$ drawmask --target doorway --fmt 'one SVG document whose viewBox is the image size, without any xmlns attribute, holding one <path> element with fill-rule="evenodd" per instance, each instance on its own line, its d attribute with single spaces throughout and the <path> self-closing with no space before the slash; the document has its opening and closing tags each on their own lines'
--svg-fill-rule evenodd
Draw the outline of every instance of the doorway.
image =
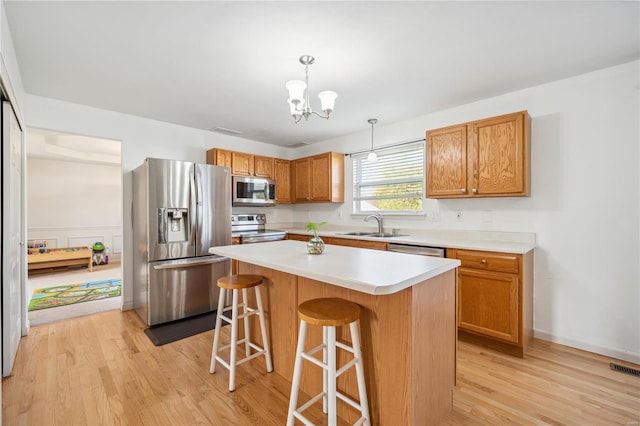
<svg viewBox="0 0 640 426">
<path fill-rule="evenodd" d="M 28 275 L 26 287 L 29 322 L 32 326 L 119 308 L 122 304 L 120 251 L 122 244 L 122 181 L 120 141 L 78 135 L 28 127 L 26 141 L 26 190 L 27 244 L 29 253 L 27 257 Z M 119 280 L 119 288 L 115 280 Z"/>
</svg>

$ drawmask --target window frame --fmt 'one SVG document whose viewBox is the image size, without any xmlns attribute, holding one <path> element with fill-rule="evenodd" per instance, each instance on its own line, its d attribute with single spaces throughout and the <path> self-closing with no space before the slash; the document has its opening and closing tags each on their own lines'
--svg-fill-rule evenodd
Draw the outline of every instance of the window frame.
<svg viewBox="0 0 640 426">
<path fill-rule="evenodd" d="M 352 216 L 359 216 L 371 214 L 377 212 L 386 215 L 397 215 L 416 216 L 425 215 L 425 200 L 426 176 L 425 172 L 426 162 L 425 158 L 426 146 L 425 139 L 401 143 L 379 148 L 375 150 L 378 155 L 378 162 L 386 156 L 396 155 L 405 152 L 412 152 L 406 155 L 413 155 L 414 151 L 418 150 L 421 158 L 422 173 L 420 178 L 416 177 L 403 177 L 396 179 L 387 179 L 362 182 L 362 162 L 367 161 L 367 156 L 370 151 L 365 151 L 351 154 L 352 178 Z M 362 210 L 362 202 L 369 200 L 389 200 L 401 198 L 407 198 L 407 194 L 414 198 L 420 198 L 421 202 L 421 210 Z M 362 188 L 383 184 L 383 185 L 398 184 L 412 184 L 420 182 L 421 188 L 419 193 L 398 194 L 389 196 L 374 196 L 362 197 Z"/>
</svg>

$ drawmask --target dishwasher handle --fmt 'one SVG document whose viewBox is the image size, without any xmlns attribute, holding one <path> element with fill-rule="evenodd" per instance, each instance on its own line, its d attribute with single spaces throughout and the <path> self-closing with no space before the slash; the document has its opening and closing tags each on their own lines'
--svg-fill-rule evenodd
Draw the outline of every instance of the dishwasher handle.
<svg viewBox="0 0 640 426">
<path fill-rule="evenodd" d="M 388 247 L 388 251 L 402 253 L 436 257 L 445 257 L 445 252 L 446 252 L 444 248 L 430 247 L 418 246 L 410 245 L 389 243 Z"/>
</svg>

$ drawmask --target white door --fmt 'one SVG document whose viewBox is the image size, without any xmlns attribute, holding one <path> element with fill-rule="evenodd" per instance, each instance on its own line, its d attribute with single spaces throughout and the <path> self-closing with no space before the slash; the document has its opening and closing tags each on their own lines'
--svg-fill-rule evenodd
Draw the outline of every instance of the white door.
<svg viewBox="0 0 640 426">
<path fill-rule="evenodd" d="M 2 377 L 11 375 L 22 332 L 21 321 L 21 311 L 23 304 L 21 293 L 21 286 L 23 270 L 21 262 L 23 247 L 21 240 L 21 225 L 22 209 L 21 199 L 23 186 L 21 177 L 22 161 L 22 133 L 12 108 L 9 102 L 3 102 L 2 109 L 2 237 Z"/>
</svg>

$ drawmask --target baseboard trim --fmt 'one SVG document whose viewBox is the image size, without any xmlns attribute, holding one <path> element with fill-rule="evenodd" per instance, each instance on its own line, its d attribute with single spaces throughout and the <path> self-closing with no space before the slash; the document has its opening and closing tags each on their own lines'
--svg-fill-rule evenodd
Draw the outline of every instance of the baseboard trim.
<svg viewBox="0 0 640 426">
<path fill-rule="evenodd" d="M 128 302 L 123 302 L 122 309 L 121 307 L 122 311 L 134 310 L 134 305 L 133 301 L 126 301 Z"/>
<path fill-rule="evenodd" d="M 637 364 L 640 364 L 640 353 L 636 353 L 608 348 L 597 345 L 595 345 L 580 341 L 562 337 L 538 330 L 534 330 L 534 337 L 540 339 L 587 351 L 625 361 Z"/>
</svg>

